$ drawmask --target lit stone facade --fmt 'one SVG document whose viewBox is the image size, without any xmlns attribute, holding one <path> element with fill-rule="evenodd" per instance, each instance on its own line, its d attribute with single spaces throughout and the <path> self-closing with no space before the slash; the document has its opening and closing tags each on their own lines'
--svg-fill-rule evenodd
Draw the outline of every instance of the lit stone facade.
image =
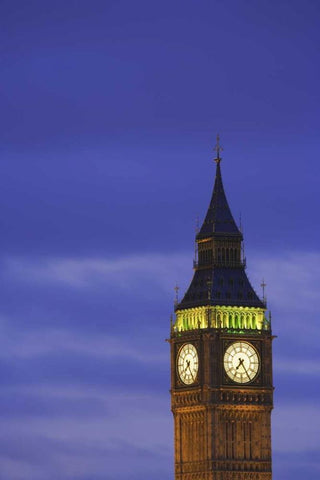
<svg viewBox="0 0 320 480">
<path fill-rule="evenodd" d="M 219 306 L 197 307 L 176 311 L 175 331 L 178 332 L 197 329 L 198 328 L 207 328 L 211 327 L 216 328 L 225 328 L 232 329 L 234 328 L 248 330 L 252 329 L 263 330 L 261 329 L 267 330 L 269 327 L 269 322 L 265 316 L 265 310 L 260 308 L 242 307 L 237 307 L 223 306 Z"/>
</svg>

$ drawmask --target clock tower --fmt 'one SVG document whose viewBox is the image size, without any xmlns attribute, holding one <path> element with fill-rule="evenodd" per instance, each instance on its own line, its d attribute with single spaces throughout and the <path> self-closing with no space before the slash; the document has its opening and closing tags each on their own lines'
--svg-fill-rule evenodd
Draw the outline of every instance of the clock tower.
<svg viewBox="0 0 320 480">
<path fill-rule="evenodd" d="M 197 258 L 194 264 L 194 274 L 190 285 L 181 301 L 175 304 L 175 320 L 171 328 L 171 402 L 174 421 L 175 480 L 271 480 L 271 412 L 273 407 L 272 346 L 271 317 L 267 318 L 265 301 L 259 298 L 247 278 L 242 246 L 243 236 L 233 218 L 225 195 L 221 174 L 219 137 L 218 137 L 215 180 L 212 196 L 204 222 L 196 236 Z"/>
</svg>

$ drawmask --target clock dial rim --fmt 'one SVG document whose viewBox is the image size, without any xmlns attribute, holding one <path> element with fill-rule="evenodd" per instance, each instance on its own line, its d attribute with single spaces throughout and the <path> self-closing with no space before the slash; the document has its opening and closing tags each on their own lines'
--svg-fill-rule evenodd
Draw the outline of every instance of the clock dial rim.
<svg viewBox="0 0 320 480">
<path fill-rule="evenodd" d="M 253 382 L 257 377 L 260 371 L 260 365 L 261 365 L 259 352 L 250 342 L 242 340 L 237 340 L 228 345 L 225 351 L 223 359 L 224 370 L 230 380 L 231 379 L 235 384 L 244 385 Z M 240 351 L 236 350 L 240 347 Z M 250 352 L 250 356 L 248 352 Z"/>
<path fill-rule="evenodd" d="M 176 359 L 176 369 L 179 379 L 184 385 L 189 386 L 194 384 L 197 380 L 199 368 L 199 357 L 198 352 L 196 346 L 192 343 L 186 343 L 180 346 Z M 184 361 L 185 360 L 190 362 L 188 367 Z M 188 373 L 185 372 L 187 368 Z M 188 351 L 191 350 L 192 354 Z"/>
</svg>

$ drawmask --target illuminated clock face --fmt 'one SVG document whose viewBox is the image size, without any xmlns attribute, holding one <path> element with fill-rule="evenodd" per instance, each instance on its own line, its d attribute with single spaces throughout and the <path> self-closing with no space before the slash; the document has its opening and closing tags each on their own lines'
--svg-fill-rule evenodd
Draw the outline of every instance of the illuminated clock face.
<svg viewBox="0 0 320 480">
<path fill-rule="evenodd" d="M 253 346 L 246 342 L 235 342 L 227 348 L 224 357 L 224 367 L 227 374 L 234 382 L 244 384 L 252 381 L 258 373 L 259 367 L 259 357 L 257 352 Z"/>
<path fill-rule="evenodd" d="M 182 382 L 187 385 L 192 385 L 195 381 L 197 376 L 199 364 L 197 350 L 193 344 L 185 344 L 180 348 L 177 359 L 177 368 L 179 376 Z"/>
</svg>

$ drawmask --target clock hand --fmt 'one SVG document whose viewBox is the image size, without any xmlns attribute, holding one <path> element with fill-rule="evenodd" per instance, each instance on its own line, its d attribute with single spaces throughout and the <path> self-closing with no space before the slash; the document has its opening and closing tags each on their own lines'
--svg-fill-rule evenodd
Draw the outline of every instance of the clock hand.
<svg viewBox="0 0 320 480">
<path fill-rule="evenodd" d="M 239 365 L 236 367 L 237 371 L 239 367 L 242 366 L 245 371 L 245 372 L 247 375 L 249 379 L 250 377 L 246 368 L 244 364 L 244 359 L 239 359 Z"/>
<path fill-rule="evenodd" d="M 190 367 L 190 361 L 187 368 L 189 368 L 189 370 L 193 380 L 194 380 L 194 376 Z"/>
<path fill-rule="evenodd" d="M 190 361 L 186 360 L 185 362 L 186 366 L 185 368 L 182 368 L 182 372 L 181 372 L 182 374 L 186 373 L 187 369 L 190 368 Z"/>
<path fill-rule="evenodd" d="M 236 368 L 237 371 L 239 367 L 242 366 L 243 366 L 244 359 L 239 358 L 239 363 L 237 367 Z"/>
<path fill-rule="evenodd" d="M 243 367 L 248 377 L 249 379 L 250 377 L 250 376 L 244 364 L 242 364 Z"/>
</svg>

